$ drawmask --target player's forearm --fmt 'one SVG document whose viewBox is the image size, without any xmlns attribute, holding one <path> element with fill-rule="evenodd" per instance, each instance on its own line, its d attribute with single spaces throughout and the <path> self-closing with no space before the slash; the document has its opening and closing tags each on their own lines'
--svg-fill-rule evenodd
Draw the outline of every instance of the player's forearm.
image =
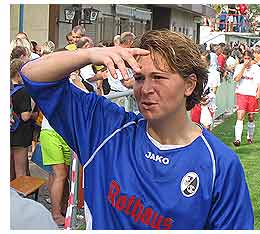
<svg viewBox="0 0 260 234">
<path fill-rule="evenodd" d="M 22 73 L 30 79 L 34 81 L 42 82 L 46 82 L 58 80 L 63 79 L 65 75 L 69 75 L 71 72 L 76 70 L 90 63 L 88 58 L 90 58 L 86 49 L 80 49 L 76 51 L 67 51 L 55 52 L 49 55 L 44 56 L 38 59 L 28 62 L 22 69 Z"/>
<path fill-rule="evenodd" d="M 114 78 L 117 78 L 115 67 L 116 65 L 125 79 L 129 78 L 126 68 L 125 64 L 128 64 L 135 72 L 140 73 L 140 67 L 134 57 L 137 56 L 144 56 L 149 54 L 149 51 L 137 48 L 130 48 L 130 49 L 115 47 L 109 47 L 107 48 L 95 48 L 81 49 L 74 51 L 69 51 L 55 52 L 47 56 L 44 56 L 36 60 L 28 62 L 22 69 L 22 73 L 27 76 L 31 80 L 41 82 L 45 82 L 54 81 L 62 79 L 65 75 L 69 75 L 71 72 L 81 68 L 89 64 L 102 64 L 106 66 Z"/>
</svg>

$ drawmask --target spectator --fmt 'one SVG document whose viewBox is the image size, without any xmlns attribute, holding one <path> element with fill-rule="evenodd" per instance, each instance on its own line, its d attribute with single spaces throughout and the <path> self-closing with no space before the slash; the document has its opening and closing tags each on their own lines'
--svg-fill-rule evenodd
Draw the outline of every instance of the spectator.
<svg viewBox="0 0 260 234">
<path fill-rule="evenodd" d="M 80 25 L 78 25 L 73 28 L 71 34 L 72 32 L 72 39 L 74 44 L 75 44 L 79 41 L 81 37 L 86 36 L 86 32 L 85 28 Z"/>
<path fill-rule="evenodd" d="M 22 42 L 22 46 L 26 47 L 30 51 L 29 55 L 31 60 L 32 59 L 39 58 L 39 55 L 33 51 L 33 46 L 30 40 L 29 39 L 28 35 L 24 32 L 21 32 L 17 33 L 15 41 Z M 19 45 L 21 44 L 17 44 L 15 46 Z"/>
<path fill-rule="evenodd" d="M 244 45 L 242 42 L 239 46 L 239 50 L 241 54 L 242 55 L 245 53 L 246 49 L 245 43 Z M 243 57 L 244 56 L 241 56 L 240 64 L 241 63 L 243 63 L 244 62 Z"/>
<path fill-rule="evenodd" d="M 254 59 L 255 60 L 251 61 L 259 66 L 260 66 L 260 46 L 256 46 L 254 50 L 254 55 L 253 53 L 254 57 Z"/>
<path fill-rule="evenodd" d="M 98 86 L 97 84 L 104 79 L 104 73 L 103 73 L 100 71 L 99 71 L 95 73 L 91 64 L 88 65 L 80 69 L 80 76 L 84 85 L 89 92 L 95 92 L 101 95 L 103 94 L 103 90 L 101 88 L 102 84 L 101 82 Z M 77 48 L 91 48 L 95 45 L 94 44 L 91 38 L 87 36 L 83 36 L 77 43 Z"/>
<path fill-rule="evenodd" d="M 133 33 L 129 32 L 123 32 L 120 36 L 120 46 L 124 48 L 130 48 L 132 45 L 134 41 L 135 37 L 135 35 Z"/>
<path fill-rule="evenodd" d="M 14 47 L 19 46 L 25 47 L 27 51 L 28 56 L 30 60 L 37 58 L 39 58 L 39 55 L 33 52 L 32 51 L 33 48 L 32 45 L 28 39 L 21 38 L 23 39 L 18 38 L 14 40 L 11 43 L 11 51 L 12 51 Z"/>
<path fill-rule="evenodd" d="M 228 24 L 229 22 L 227 29 L 227 31 L 232 32 L 234 31 L 234 25 L 238 24 L 237 23 L 237 14 L 236 5 L 234 4 L 228 4 Z"/>
<path fill-rule="evenodd" d="M 226 58 L 226 55 L 224 53 L 224 49 L 220 46 L 219 46 L 216 51 L 216 53 L 218 57 L 218 71 L 220 71 L 221 75 L 221 79 L 224 75 L 225 69 Z"/>
<path fill-rule="evenodd" d="M 78 25 L 74 27 L 71 32 L 72 43 L 69 43 L 64 47 L 66 50 L 73 51 L 77 49 L 77 46 L 76 46 L 80 39 L 84 36 L 86 36 L 86 32 L 85 28 L 80 25 Z"/>
<path fill-rule="evenodd" d="M 20 117 L 20 122 L 18 127 L 15 131 L 10 133 L 11 151 L 11 165 L 14 164 L 15 178 L 20 176 L 29 175 L 28 147 L 32 145 L 32 139 L 33 131 L 31 118 L 32 112 L 31 99 L 24 87 L 14 93 L 12 97 L 12 103 L 15 114 L 16 112 Z M 21 86 L 23 83 L 18 71 L 24 63 L 21 59 L 12 59 L 10 66 L 10 74 L 11 80 L 14 86 Z"/>
<path fill-rule="evenodd" d="M 218 68 L 218 57 L 215 52 L 215 45 L 211 43 L 210 46 L 210 67 L 214 68 L 216 71 Z"/>
<path fill-rule="evenodd" d="M 68 167 L 70 164 L 71 152 L 69 147 L 60 135 L 52 128 L 47 119 L 43 115 L 41 130 L 40 135 L 40 139 L 43 161 L 44 166 L 51 166 L 52 171 L 49 175 L 48 180 L 48 188 L 51 202 L 52 214 L 53 219 L 58 226 L 63 226 L 65 221 L 65 214 L 68 197 L 69 190 L 68 189 L 68 183 L 67 179 L 68 175 Z M 50 54 L 55 50 L 55 45 L 52 41 L 48 41 L 43 44 L 41 52 L 43 56 Z"/>
<path fill-rule="evenodd" d="M 131 78 L 129 79 L 124 79 L 122 75 L 118 69 L 116 70 L 117 74 L 117 79 L 114 79 L 110 73 L 108 76 L 108 80 L 110 87 L 110 93 L 114 93 L 126 91 L 133 88 L 134 80 L 133 73 L 131 69 L 127 69 L 128 75 Z M 129 32 L 123 32 L 120 36 L 120 44 L 119 46 L 123 48 L 130 48 L 134 42 L 135 36 L 133 33 Z M 116 103 L 121 106 L 125 106 L 125 108 L 128 104 L 128 101 L 126 97 L 120 97 L 113 101 Z"/>
<path fill-rule="evenodd" d="M 53 52 L 54 52 L 55 48 L 55 46 L 54 42 L 50 41 L 47 41 L 42 45 L 41 50 L 41 56 L 49 54 Z"/>
<path fill-rule="evenodd" d="M 113 45 L 115 46 L 119 46 L 120 44 L 120 35 L 116 35 L 113 39 Z"/>
<path fill-rule="evenodd" d="M 14 47 L 11 53 L 10 58 L 11 62 L 14 59 L 20 59 L 25 62 L 29 61 L 29 58 L 28 51 L 25 47 L 21 46 L 17 46 L 15 47 Z"/>
<path fill-rule="evenodd" d="M 33 41 L 31 41 L 32 47 L 32 52 L 38 54 L 40 57 L 41 55 L 41 47 L 38 43 L 37 45 L 37 42 Z"/>
<path fill-rule="evenodd" d="M 212 66 L 210 66 L 210 56 L 209 52 L 205 51 L 201 56 L 202 61 L 205 63 L 209 71 L 207 84 L 202 95 L 201 102 L 191 110 L 191 117 L 192 121 L 203 125 L 206 129 L 210 130 L 213 123 L 213 119 L 215 112 L 217 108 L 215 99 L 216 97 L 217 90 L 220 85 L 220 73 Z"/>
<path fill-rule="evenodd" d="M 18 32 L 16 35 L 16 39 L 24 39 L 29 40 L 28 35 L 24 32 Z"/>
<path fill-rule="evenodd" d="M 247 13 L 248 15 L 248 9 L 246 4 L 239 4 L 239 23 L 238 21 L 239 25 L 239 32 L 246 32 L 246 23 L 248 18 Z"/>
<path fill-rule="evenodd" d="M 75 43 L 73 41 L 72 32 L 70 32 L 66 34 L 67 45 Z"/>
<path fill-rule="evenodd" d="M 223 7 L 220 14 L 219 21 L 219 30 L 221 31 L 225 31 L 227 18 L 227 12 L 225 8 Z"/>
<path fill-rule="evenodd" d="M 232 54 L 230 49 L 228 48 L 226 48 L 224 54 L 226 54 L 227 59 L 226 62 L 226 66 L 225 77 L 228 79 L 233 79 L 233 76 L 235 68 L 238 63 L 238 62 L 234 57 L 233 58 L 234 54 Z"/>
<path fill-rule="evenodd" d="M 83 167 L 85 204 L 87 227 L 95 229 L 223 229 L 254 229 L 253 210 L 243 169 L 238 156 L 208 131 L 191 122 L 186 113 L 199 101 L 207 81 L 207 69 L 202 61 L 196 44 L 185 35 L 167 30 L 145 32 L 134 46 L 142 48 L 125 49 L 120 47 L 79 49 L 77 53 L 64 52 L 54 53 L 47 59 L 40 59 L 27 63 L 23 68 L 21 73 L 27 88 L 43 110 L 52 125 L 66 140 L 76 152 Z M 87 94 L 73 87 L 65 77 L 70 72 L 87 64 L 105 64 L 116 79 L 115 64 L 119 69 L 124 78 L 128 78 L 125 64 L 129 64 L 135 72 L 135 82 L 134 91 L 141 115 L 127 112 L 105 98 L 92 94 Z"/>
<path fill-rule="evenodd" d="M 94 47 L 94 45 L 93 41 L 90 37 L 86 36 L 82 36 L 77 42 L 76 44 L 77 48 L 90 48 Z"/>
<path fill-rule="evenodd" d="M 259 112 L 258 104 L 258 100 L 260 97 L 260 78 L 259 76 L 260 72 L 260 68 L 256 65 L 252 63 L 252 58 L 253 56 L 251 51 L 247 50 L 243 54 L 244 63 L 238 65 L 235 70 L 234 75 L 234 79 L 237 83 L 236 91 L 237 119 L 235 127 L 235 140 L 233 143 L 236 147 L 240 146 L 241 142 L 242 135 L 243 129 L 243 123 L 246 112 L 248 115 L 248 120 L 247 141 L 248 145 L 253 143 L 253 138 L 255 126 L 254 121 L 254 114 Z"/>
</svg>

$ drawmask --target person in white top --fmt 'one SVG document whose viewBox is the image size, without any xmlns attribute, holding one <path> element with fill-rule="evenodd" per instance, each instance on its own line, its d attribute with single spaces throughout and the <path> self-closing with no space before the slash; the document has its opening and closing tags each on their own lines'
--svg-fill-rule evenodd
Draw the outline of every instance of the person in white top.
<svg viewBox="0 0 260 234">
<path fill-rule="evenodd" d="M 214 66 L 210 66 L 210 55 L 207 51 L 201 55 L 202 60 L 207 64 L 209 73 L 208 74 L 208 81 L 206 87 L 205 86 L 203 97 L 201 103 L 201 111 L 200 122 L 206 129 L 210 130 L 210 126 L 212 125 L 213 121 L 213 117 L 217 107 L 215 102 L 217 89 L 220 85 L 220 72 L 218 72 Z"/>
<path fill-rule="evenodd" d="M 260 69 L 256 64 L 252 64 L 252 60 L 253 56 L 252 51 L 246 50 L 243 55 L 244 63 L 237 65 L 235 69 L 234 76 L 234 80 L 238 83 L 235 91 L 236 95 L 237 115 L 237 119 L 235 127 L 235 141 L 232 143 L 236 146 L 240 146 L 243 129 L 243 120 L 247 112 L 248 114 L 248 123 L 247 140 L 248 144 L 253 144 L 253 138 L 255 126 L 254 121 L 254 113 L 259 112 L 258 104 L 258 100 L 260 97 Z"/>
<path fill-rule="evenodd" d="M 217 71 L 218 67 L 218 58 L 215 52 L 214 44 L 211 43 L 210 46 L 210 66 L 215 68 Z"/>
<path fill-rule="evenodd" d="M 124 79 L 121 73 L 118 69 L 116 69 L 117 77 L 115 80 L 109 72 L 108 78 L 108 82 L 110 86 L 110 94 L 113 93 L 126 91 L 133 88 L 134 80 L 132 69 L 129 69 L 128 67 L 127 71 L 128 75 L 131 78 L 129 79 Z M 130 48 L 134 42 L 135 36 L 133 33 L 129 32 L 123 32 L 120 36 L 120 43 L 118 46 L 125 48 Z M 128 101 L 126 97 L 123 97 L 112 100 L 116 103 L 121 106 L 125 106 L 125 108 L 128 104 Z"/>
</svg>

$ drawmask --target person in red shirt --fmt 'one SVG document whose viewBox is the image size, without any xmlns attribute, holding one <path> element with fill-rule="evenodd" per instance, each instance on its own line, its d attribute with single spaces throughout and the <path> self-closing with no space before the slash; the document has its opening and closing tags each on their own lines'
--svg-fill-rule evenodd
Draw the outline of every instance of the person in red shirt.
<svg viewBox="0 0 260 234">
<path fill-rule="evenodd" d="M 222 78 L 225 71 L 225 68 L 226 58 L 223 52 L 224 51 L 222 47 L 220 46 L 216 49 L 216 53 L 218 57 L 218 69 L 221 74 Z"/>
<path fill-rule="evenodd" d="M 239 27 L 239 32 L 245 32 L 246 30 L 246 25 L 247 17 L 248 9 L 246 4 L 239 4 L 239 15 L 238 19 Z"/>
</svg>

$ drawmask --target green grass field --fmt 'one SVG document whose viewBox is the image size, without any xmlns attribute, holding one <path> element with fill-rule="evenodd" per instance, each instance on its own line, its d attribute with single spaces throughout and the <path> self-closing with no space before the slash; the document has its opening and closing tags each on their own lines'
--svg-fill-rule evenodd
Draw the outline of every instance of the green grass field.
<svg viewBox="0 0 260 234">
<path fill-rule="evenodd" d="M 232 143 L 234 139 L 234 128 L 236 120 L 236 115 L 234 114 L 229 118 L 219 125 L 212 132 L 223 141 L 227 145 L 236 152 L 240 159 L 244 168 L 245 173 L 247 182 L 249 189 L 253 205 L 255 220 L 255 229 L 260 230 L 260 113 L 255 115 L 255 123 L 256 127 L 255 129 L 254 144 L 248 145 L 246 141 L 247 127 L 247 119 L 244 123 L 244 127 L 241 145 L 240 147 L 234 147 Z"/>
</svg>

